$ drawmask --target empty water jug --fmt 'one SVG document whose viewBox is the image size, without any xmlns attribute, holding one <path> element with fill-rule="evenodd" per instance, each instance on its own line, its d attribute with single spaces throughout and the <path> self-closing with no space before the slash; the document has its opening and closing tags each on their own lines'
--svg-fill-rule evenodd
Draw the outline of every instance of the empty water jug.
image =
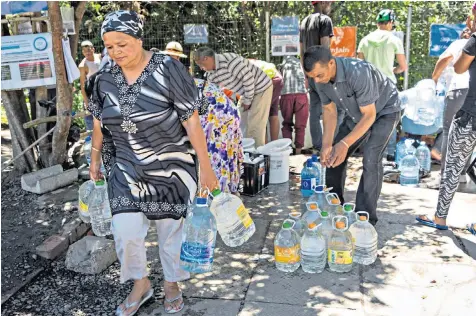
<svg viewBox="0 0 476 316">
<path fill-rule="evenodd" d="M 294 221 L 295 221 L 294 227 L 293 228 L 298 234 L 300 238 L 302 237 L 308 225 L 306 221 L 302 219 L 301 215 L 303 213 L 292 210 L 294 211 L 288 214 L 288 218 Z"/>
<path fill-rule="evenodd" d="M 217 228 L 220 235 L 225 244 L 230 247 L 236 247 L 241 245 L 247 241 L 255 232 L 255 225 L 243 203 L 239 197 L 228 193 L 222 192 L 218 189 L 212 190 L 213 200 L 210 207 L 212 214 L 216 217 Z"/>
<path fill-rule="evenodd" d="M 424 141 L 421 141 L 419 146 L 416 150 L 415 155 L 418 160 L 420 164 L 420 168 L 424 171 L 426 172 L 430 172 L 431 170 L 431 155 L 430 150 Z"/>
<path fill-rule="evenodd" d="M 302 218 L 306 223 L 306 228 L 309 224 L 314 223 L 319 224 L 320 222 L 321 216 L 319 208 L 317 203 L 315 202 L 307 202 L 306 205 L 307 210 L 302 217 Z"/>
<path fill-rule="evenodd" d="M 365 265 L 371 264 L 377 259 L 378 236 L 377 232 L 373 225 L 368 222 L 369 216 L 368 212 L 361 212 L 357 212 L 357 221 L 353 224 L 351 226 L 349 230 L 352 235 L 354 245 L 354 249 L 353 258 L 354 262 Z"/>
<path fill-rule="evenodd" d="M 206 190 L 207 195 L 202 195 L 196 198 L 196 202 L 192 209 L 188 213 L 183 225 L 182 238 L 182 243 L 180 255 L 180 268 L 193 273 L 202 273 L 211 271 L 213 266 L 214 252 L 215 247 L 217 230 L 216 221 L 208 206 L 208 190 Z"/>
<path fill-rule="evenodd" d="M 332 219 L 333 230 L 329 239 L 328 246 L 328 259 L 329 269 L 334 272 L 342 273 L 351 271 L 353 263 L 353 249 L 352 236 L 348 229 L 347 217 L 343 216 L 337 216 Z"/>
<path fill-rule="evenodd" d="M 344 203 L 343 207 L 344 215 L 348 220 L 348 225 L 350 226 L 356 221 L 355 204 L 353 203 Z"/>
<path fill-rule="evenodd" d="M 308 202 L 316 202 L 319 208 L 321 208 L 327 205 L 326 195 L 328 194 L 328 190 L 325 185 L 317 185 L 313 193 L 309 199 Z"/>
<path fill-rule="evenodd" d="M 303 197 L 310 197 L 313 193 L 317 183 L 316 183 L 318 175 L 317 172 L 313 166 L 313 163 L 311 159 L 308 159 L 304 168 L 302 169 L 301 174 L 301 192 Z"/>
<path fill-rule="evenodd" d="M 294 272 L 299 268 L 300 264 L 300 240 L 298 235 L 294 229 L 293 230 L 294 221 L 288 219 L 284 221 L 281 229 L 278 233 L 275 239 L 274 244 L 275 264 L 277 269 L 284 272 Z"/>
<path fill-rule="evenodd" d="M 419 176 L 420 164 L 418 160 L 414 155 L 409 154 L 402 159 L 398 168 L 400 172 L 400 184 L 404 186 L 409 186 L 413 187 L 418 185 L 419 181 Z"/>
<path fill-rule="evenodd" d="M 326 264 L 327 256 L 327 250 L 326 241 L 319 228 L 322 225 L 316 225 L 315 223 L 311 223 L 308 227 L 303 236 L 301 240 L 301 266 L 304 272 L 309 273 L 321 273 L 324 269 Z"/>
<path fill-rule="evenodd" d="M 90 198 L 88 208 L 90 215 L 91 224 L 93 232 L 97 236 L 105 236 L 111 234 L 111 230 L 112 216 L 109 201 L 106 182 L 105 180 L 99 180 L 95 182 L 95 186 Z"/>
<path fill-rule="evenodd" d="M 79 194 L 78 203 L 78 214 L 80 218 L 83 222 L 88 223 L 90 222 L 89 203 L 90 199 L 92 196 L 92 192 L 94 191 L 95 185 L 93 181 L 92 180 L 88 180 L 81 185 L 79 189 L 78 196 Z"/>
<path fill-rule="evenodd" d="M 334 216 L 339 215 L 340 208 L 341 204 L 339 196 L 335 193 L 328 193 L 326 196 L 327 205 L 321 210 L 326 211 L 327 211 L 331 217 L 331 218 Z"/>
</svg>

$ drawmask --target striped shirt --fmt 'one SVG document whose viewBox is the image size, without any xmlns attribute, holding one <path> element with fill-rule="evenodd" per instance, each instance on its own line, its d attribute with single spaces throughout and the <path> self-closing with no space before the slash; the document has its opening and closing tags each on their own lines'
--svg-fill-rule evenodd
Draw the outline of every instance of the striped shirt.
<svg viewBox="0 0 476 316">
<path fill-rule="evenodd" d="M 303 93 L 307 93 L 307 90 L 305 86 L 305 80 L 306 80 L 304 72 L 302 69 L 300 60 L 293 56 L 285 56 L 283 62 L 278 67 L 278 68 L 282 75 L 284 83 L 284 86 L 281 92 L 281 95 Z"/>
<path fill-rule="evenodd" d="M 215 65 L 216 69 L 207 73 L 208 82 L 209 81 L 241 95 L 241 102 L 248 105 L 252 103 L 255 94 L 262 93 L 273 84 L 270 78 L 258 67 L 249 62 L 248 60 L 234 53 L 225 53 L 223 54 L 215 54 Z"/>
</svg>

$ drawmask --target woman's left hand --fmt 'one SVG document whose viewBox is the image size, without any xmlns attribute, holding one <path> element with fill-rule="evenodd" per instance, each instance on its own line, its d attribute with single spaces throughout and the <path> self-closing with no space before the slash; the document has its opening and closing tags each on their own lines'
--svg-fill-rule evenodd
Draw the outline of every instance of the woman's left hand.
<svg viewBox="0 0 476 316">
<path fill-rule="evenodd" d="M 210 167 L 200 167 L 200 182 L 201 188 L 207 188 L 211 191 L 215 189 L 215 188 L 219 188 L 219 183 L 214 171 L 213 170 L 210 165 Z"/>
</svg>

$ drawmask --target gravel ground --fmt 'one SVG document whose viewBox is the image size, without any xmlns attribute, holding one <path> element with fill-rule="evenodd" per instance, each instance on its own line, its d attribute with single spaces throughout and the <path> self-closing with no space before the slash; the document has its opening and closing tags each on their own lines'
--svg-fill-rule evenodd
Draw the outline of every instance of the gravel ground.
<svg viewBox="0 0 476 316">
<path fill-rule="evenodd" d="M 48 266 L 47 262 L 41 258 L 35 255 L 35 248 L 51 235 L 55 234 L 61 229 L 62 225 L 76 216 L 76 211 L 73 209 L 69 211 L 63 211 L 63 205 L 51 204 L 47 206 L 40 206 L 38 203 L 38 195 L 21 190 L 20 178 L 12 179 L 6 175 L 2 176 L 1 191 L 2 196 L 1 215 L 1 235 L 2 239 L 1 252 L 2 267 L 1 278 L 1 289 L 2 297 L 16 286 L 25 281 L 28 275 L 40 267 Z"/>
</svg>

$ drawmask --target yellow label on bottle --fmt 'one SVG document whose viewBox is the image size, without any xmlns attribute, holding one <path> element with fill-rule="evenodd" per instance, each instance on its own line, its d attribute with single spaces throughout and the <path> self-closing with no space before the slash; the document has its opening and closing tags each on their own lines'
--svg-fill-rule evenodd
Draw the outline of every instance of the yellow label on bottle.
<svg viewBox="0 0 476 316">
<path fill-rule="evenodd" d="M 275 257 L 275 261 L 279 263 L 288 264 L 294 264 L 299 262 L 300 260 L 300 248 L 299 244 L 292 247 L 285 247 L 275 246 L 275 251 L 274 249 Z"/>
<path fill-rule="evenodd" d="M 352 264 L 353 260 L 353 254 L 351 250 L 349 251 L 336 251 L 329 249 L 328 250 L 328 261 L 329 263 L 338 264 Z"/>
<path fill-rule="evenodd" d="M 253 223 L 253 221 L 250 216 L 248 212 L 243 204 L 241 204 L 239 208 L 238 208 L 236 212 L 243 224 L 246 228 L 250 227 Z"/>
<path fill-rule="evenodd" d="M 80 200 L 79 201 L 79 208 L 80 212 L 88 215 L 89 217 L 88 207 L 89 206 L 85 204 L 85 203 Z"/>
</svg>

